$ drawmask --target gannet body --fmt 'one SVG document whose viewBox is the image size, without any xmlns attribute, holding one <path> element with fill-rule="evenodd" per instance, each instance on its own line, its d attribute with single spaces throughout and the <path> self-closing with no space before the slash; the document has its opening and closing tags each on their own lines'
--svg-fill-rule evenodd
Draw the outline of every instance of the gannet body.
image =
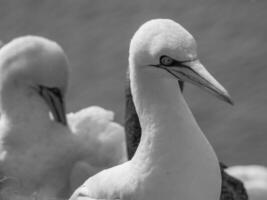
<svg viewBox="0 0 267 200">
<path fill-rule="evenodd" d="M 25 199 L 33 198 L 40 199 L 63 198 L 69 196 L 73 189 L 82 183 L 87 175 L 92 175 L 103 169 L 122 162 L 119 152 L 123 154 L 125 147 L 115 145 L 117 140 L 120 145 L 124 139 L 123 127 L 113 122 L 113 113 L 98 107 L 92 107 L 73 114 L 68 115 L 69 126 L 66 118 L 64 97 L 67 87 L 69 66 L 68 61 L 61 47 L 57 44 L 47 39 L 35 36 L 27 36 L 18 38 L 3 46 L 0 50 L 0 170 L 0 199 Z M 117 153 L 115 157 L 104 160 L 104 155 Z M 86 169 L 83 173 L 79 170 L 79 177 L 76 172 L 79 169 Z M 94 167 L 93 171 L 87 170 Z M 110 147 L 110 142 L 114 147 Z"/>
<path fill-rule="evenodd" d="M 125 109 L 125 130 L 127 147 L 127 151 L 128 159 L 132 158 L 139 144 L 141 136 L 141 128 L 138 116 L 133 102 L 131 90 L 130 86 L 127 84 L 125 93 L 126 99 L 125 97 L 126 102 Z M 243 182 L 240 180 L 242 180 L 246 183 L 243 179 L 241 179 L 233 173 L 230 176 L 226 171 L 232 170 L 232 167 L 228 167 L 222 163 L 220 161 L 220 167 L 222 179 L 222 188 L 220 198 L 220 200 L 248 200 L 248 195 Z M 183 90 L 183 86 L 182 88 L 180 83 L 179 85 L 182 92 Z M 177 130 L 177 133 L 179 133 L 179 130 Z"/>
<path fill-rule="evenodd" d="M 15 193 L 27 194 L 36 192 L 39 193 L 45 193 L 49 196 L 65 189 L 64 179 L 57 178 L 63 175 L 69 166 L 67 166 L 62 170 L 61 162 L 57 158 L 61 155 L 65 155 L 66 148 L 70 149 L 75 148 L 70 141 L 72 136 L 68 132 L 66 126 L 65 107 L 63 99 L 68 79 L 68 62 L 61 48 L 56 43 L 39 37 L 30 36 L 18 38 L 3 46 L 0 50 L 0 107 L 1 113 L 0 128 L 1 156 L 0 165 L 3 176 L 8 178 L 3 183 L 2 195 L 7 188 Z M 53 115 L 54 121 L 49 116 L 50 111 Z M 49 169 L 50 174 L 46 174 Z M 71 146 L 63 145 L 61 144 L 67 144 Z"/>
<path fill-rule="evenodd" d="M 218 200 L 221 192 L 221 175 L 217 158 L 211 146 L 197 124 L 180 91 L 177 87 L 177 80 L 187 81 L 204 88 L 226 102 L 232 103 L 227 92 L 207 71 L 197 59 L 195 39 L 182 26 L 171 20 L 159 19 L 149 21 L 140 27 L 131 40 L 129 55 L 129 70 L 130 84 L 137 113 L 140 120 L 142 131 L 141 141 L 134 156 L 130 161 L 103 171 L 90 178 L 72 195 L 71 200 L 121 199 L 148 200 L 160 200 L 164 199 L 173 200 Z"/>
</svg>

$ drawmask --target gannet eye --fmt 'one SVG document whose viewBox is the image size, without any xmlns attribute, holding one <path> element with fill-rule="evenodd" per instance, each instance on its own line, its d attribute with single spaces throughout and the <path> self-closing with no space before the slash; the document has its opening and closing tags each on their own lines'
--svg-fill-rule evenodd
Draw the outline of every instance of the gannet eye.
<svg viewBox="0 0 267 200">
<path fill-rule="evenodd" d="M 167 56 L 161 56 L 160 59 L 160 64 L 165 66 L 169 66 L 173 65 L 175 61 L 171 58 Z"/>
</svg>

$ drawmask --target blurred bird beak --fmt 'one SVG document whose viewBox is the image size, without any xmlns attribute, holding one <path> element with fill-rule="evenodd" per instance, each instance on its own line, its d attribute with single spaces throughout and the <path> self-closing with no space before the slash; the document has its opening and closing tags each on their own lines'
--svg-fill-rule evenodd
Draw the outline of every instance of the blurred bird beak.
<svg viewBox="0 0 267 200">
<path fill-rule="evenodd" d="M 201 88 L 203 88 L 210 93 L 214 94 L 216 96 L 220 99 L 232 105 L 234 104 L 230 96 L 225 88 L 214 78 L 213 77 L 198 60 L 194 60 L 194 61 L 183 62 L 176 65 L 171 66 L 167 67 L 162 67 L 174 76 L 180 81 L 189 82 Z"/>
<path fill-rule="evenodd" d="M 178 84 L 181 91 L 182 93 L 184 90 L 184 82 L 180 80 L 178 80 Z"/>
<path fill-rule="evenodd" d="M 59 88 L 52 88 L 41 86 L 39 92 L 40 94 L 44 99 L 48 105 L 50 109 L 55 120 L 60 123 L 64 125 L 68 125 L 67 124 L 65 109 L 65 105 L 63 100 L 63 96 Z"/>
</svg>

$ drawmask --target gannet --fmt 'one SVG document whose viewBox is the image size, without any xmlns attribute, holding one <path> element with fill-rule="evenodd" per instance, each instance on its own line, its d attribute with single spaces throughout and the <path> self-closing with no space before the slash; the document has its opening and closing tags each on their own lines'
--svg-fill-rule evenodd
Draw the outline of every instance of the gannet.
<svg viewBox="0 0 267 200">
<path fill-rule="evenodd" d="M 126 102 L 125 107 L 125 133 L 126 137 L 127 151 L 128 159 L 132 158 L 139 144 L 141 136 L 141 128 L 138 116 L 133 102 L 131 90 L 129 83 L 128 76 L 127 79 L 127 83 L 125 93 L 125 98 Z M 232 176 L 225 172 L 230 170 L 234 167 L 228 167 L 220 161 L 220 167 L 222 178 L 222 187 L 221 191 L 220 200 L 248 200 L 248 195 L 243 183 L 240 178 L 234 175 Z M 179 81 L 179 85 L 182 92 L 184 88 L 184 85 L 182 81 Z M 179 130 L 176 131 L 179 133 Z"/>
<path fill-rule="evenodd" d="M 232 101 L 228 93 L 209 73 L 200 62 L 197 56 L 196 43 L 192 35 L 176 22 L 168 19 L 155 19 L 147 22 L 138 29 L 130 42 L 129 57 L 129 74 L 134 103 L 141 124 L 142 132 L 141 140 L 136 152 L 132 159 L 122 164 L 103 171 L 90 178 L 72 194 L 71 200 L 121 199 L 150 200 L 160 200 L 164 199 L 173 200 L 218 200 L 221 192 L 221 177 L 219 164 L 214 151 L 197 124 L 181 93 L 177 88 L 177 80 L 193 83 L 215 95 L 222 100 L 232 104 Z"/>
<path fill-rule="evenodd" d="M 69 196 L 72 192 L 73 187 L 82 183 L 87 175 L 91 176 L 102 169 L 121 163 L 123 159 L 117 152 L 123 152 L 123 147 L 115 144 L 123 139 L 124 132 L 121 126 L 113 122 L 113 113 L 99 107 L 89 107 L 78 112 L 69 114 L 67 121 L 65 110 L 65 102 L 64 98 L 67 88 L 69 69 L 68 59 L 60 46 L 54 42 L 38 36 L 25 36 L 13 40 L 0 49 L 0 110 L 1 114 L 0 123 L 0 199 L 19 199 L 28 198 L 42 199 L 63 198 Z M 113 152 L 118 154 L 107 159 L 104 155 L 110 156 Z M 77 173 L 77 169 L 86 169 L 86 171 Z M 113 144 L 111 148 L 109 143 Z"/>
<path fill-rule="evenodd" d="M 10 180 L 15 180 L 16 184 L 11 184 L 14 189 L 15 193 L 27 194 L 35 192 L 50 195 L 56 195 L 54 191 L 59 191 L 64 190 L 63 179 L 57 178 L 64 174 L 69 166 L 63 167 L 57 159 L 59 155 L 66 155 L 65 151 L 71 148 L 65 145 L 60 144 L 67 144 L 71 146 L 71 135 L 67 134 L 65 108 L 64 97 L 68 80 L 68 62 L 63 50 L 56 43 L 40 37 L 30 36 L 15 39 L 2 47 L 0 50 L 0 108 L 1 116 L 0 125 L 1 157 L 0 164 L 2 174 Z M 6 181 L 7 185 L 5 188 L 9 188 L 12 181 Z M 48 115 L 51 111 L 52 117 Z"/>
</svg>

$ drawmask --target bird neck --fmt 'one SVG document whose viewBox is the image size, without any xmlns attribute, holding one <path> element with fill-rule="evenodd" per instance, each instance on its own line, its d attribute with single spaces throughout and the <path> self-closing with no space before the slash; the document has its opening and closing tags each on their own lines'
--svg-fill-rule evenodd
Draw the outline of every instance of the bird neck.
<svg viewBox="0 0 267 200">
<path fill-rule="evenodd" d="M 5 140 L 5 143 L 11 145 L 13 144 L 19 147 L 21 143 L 26 145 L 31 142 L 36 140 L 37 141 L 42 137 L 47 137 L 48 132 L 48 128 L 51 124 L 52 121 L 49 116 L 49 109 L 43 100 L 37 94 L 32 91 L 26 91 L 22 89 L 12 90 L 1 91 L 0 100 L 1 123 L 0 124 L 1 127 L 0 138 Z"/>
<path fill-rule="evenodd" d="M 168 186 L 172 185 L 174 190 L 180 191 L 182 199 L 203 199 L 193 195 L 203 195 L 203 190 L 205 194 L 202 198 L 215 199 L 219 196 L 221 184 L 221 177 L 217 158 L 211 146 L 203 134 L 196 122 L 183 97 L 179 89 L 178 83 L 173 80 L 165 79 L 160 79 L 148 70 L 141 67 L 130 67 L 130 77 L 133 99 L 142 129 L 142 134 L 140 143 L 134 156 L 131 161 L 136 168 L 140 169 L 143 173 L 148 175 L 153 181 L 157 180 L 166 180 Z M 198 190 L 201 193 L 188 194 L 188 191 Z M 157 177 L 155 180 L 152 177 Z"/>
</svg>

